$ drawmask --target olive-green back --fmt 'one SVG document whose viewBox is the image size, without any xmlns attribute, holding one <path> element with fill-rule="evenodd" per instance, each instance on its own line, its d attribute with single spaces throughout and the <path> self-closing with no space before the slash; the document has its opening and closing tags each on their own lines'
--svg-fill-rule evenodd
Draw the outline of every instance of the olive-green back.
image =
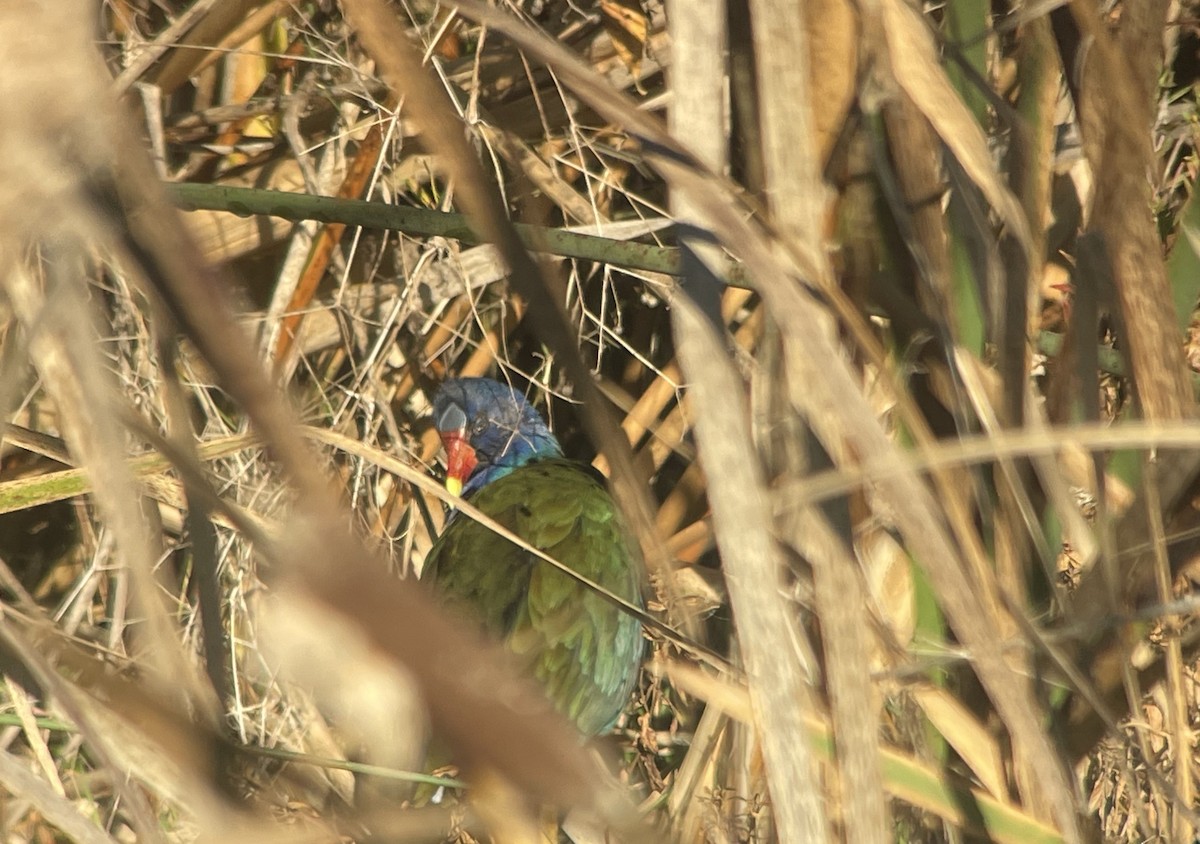
<svg viewBox="0 0 1200 844">
<path fill-rule="evenodd" d="M 473 613 L 490 633 L 505 640 L 510 650 L 527 664 L 559 711 L 573 719 L 581 731 L 592 736 L 609 728 L 619 715 L 636 680 L 643 650 L 640 623 L 573 579 L 461 513 L 452 519 L 427 556 L 422 579 L 433 583 L 447 599 Z M 553 458 L 531 463 L 479 489 L 470 500 L 474 506 L 536 548 L 640 608 L 641 566 L 609 493 L 586 469 L 568 460 Z"/>
</svg>

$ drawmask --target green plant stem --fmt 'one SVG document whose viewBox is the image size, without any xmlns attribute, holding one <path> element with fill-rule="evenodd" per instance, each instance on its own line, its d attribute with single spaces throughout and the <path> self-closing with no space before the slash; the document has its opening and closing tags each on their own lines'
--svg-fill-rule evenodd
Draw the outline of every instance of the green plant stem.
<svg viewBox="0 0 1200 844">
<path fill-rule="evenodd" d="M 183 183 L 166 185 L 174 200 L 182 209 L 225 211 L 242 216 L 265 215 L 293 221 L 312 220 L 325 223 L 339 223 L 372 229 L 401 231 L 412 235 L 449 238 L 472 244 L 482 243 L 482 239 L 469 225 L 464 214 L 388 205 L 378 202 L 335 198 L 296 193 L 214 185 Z M 597 261 L 624 268 L 678 276 L 682 274 L 679 250 L 674 247 L 661 247 L 519 223 L 514 225 L 523 243 L 531 250 L 571 258 Z"/>
<path fill-rule="evenodd" d="M 224 211 L 242 216 L 265 215 L 293 221 L 311 220 L 326 223 L 339 223 L 374 229 L 400 231 L 411 235 L 449 238 L 477 245 L 482 239 L 470 228 L 463 214 L 387 205 L 377 202 L 313 196 L 299 193 L 210 185 L 184 183 L 167 185 L 168 191 L 182 210 Z M 564 257 L 596 261 L 627 269 L 681 276 L 682 272 L 678 248 L 635 243 L 545 227 L 515 224 L 521 239 L 532 250 Z M 1110 348 L 1100 347 L 1099 354 L 1102 371 L 1124 377 L 1127 368 L 1121 355 Z M 1043 331 L 1036 339 L 1038 351 L 1053 358 L 1062 348 L 1062 335 Z M 730 286 L 754 289 L 740 265 L 734 266 L 725 279 Z M 1200 396 L 1200 378 L 1194 376 L 1193 381 Z"/>
<path fill-rule="evenodd" d="M 327 757 L 321 757 L 275 748 L 265 748 L 243 745 L 239 745 L 234 749 L 251 755 L 332 769 L 345 770 L 353 773 L 383 778 L 448 788 L 463 789 L 468 788 L 467 783 L 459 779 L 422 774 L 381 766 Z"/>
</svg>

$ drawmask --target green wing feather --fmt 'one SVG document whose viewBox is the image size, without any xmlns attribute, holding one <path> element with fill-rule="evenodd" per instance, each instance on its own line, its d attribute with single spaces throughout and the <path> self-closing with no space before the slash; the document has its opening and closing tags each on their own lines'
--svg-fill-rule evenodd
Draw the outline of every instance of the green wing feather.
<svg viewBox="0 0 1200 844">
<path fill-rule="evenodd" d="M 492 634 L 502 638 L 542 684 L 555 706 L 589 736 L 609 729 L 619 715 L 636 680 L 643 650 L 640 623 L 573 579 L 461 513 L 451 521 L 428 554 L 423 574 L 451 603 L 463 606 Z M 470 503 L 533 546 L 625 600 L 642 608 L 640 563 L 609 493 L 586 469 L 568 460 L 548 459 L 532 463 L 486 485 L 473 495 Z"/>
</svg>

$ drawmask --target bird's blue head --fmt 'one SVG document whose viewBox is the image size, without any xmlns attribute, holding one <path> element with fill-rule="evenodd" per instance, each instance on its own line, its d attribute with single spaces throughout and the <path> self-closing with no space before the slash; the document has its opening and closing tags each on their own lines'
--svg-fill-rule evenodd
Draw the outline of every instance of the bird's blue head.
<svg viewBox="0 0 1200 844">
<path fill-rule="evenodd" d="M 447 488 L 453 493 L 468 496 L 488 483 L 535 459 L 562 454 L 560 445 L 540 415 L 521 394 L 508 385 L 488 378 L 460 378 L 445 381 L 433 398 L 433 418 L 447 454 Z"/>
</svg>

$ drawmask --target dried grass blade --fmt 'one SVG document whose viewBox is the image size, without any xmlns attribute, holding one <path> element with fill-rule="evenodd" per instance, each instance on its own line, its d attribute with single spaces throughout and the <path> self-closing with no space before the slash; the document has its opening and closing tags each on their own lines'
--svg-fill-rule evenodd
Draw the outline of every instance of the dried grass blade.
<svg viewBox="0 0 1200 844">
<path fill-rule="evenodd" d="M 684 226 L 685 267 L 692 267 L 685 294 L 673 298 L 671 316 L 678 360 L 688 382 L 699 454 L 703 457 L 714 531 L 719 547 L 755 714 L 756 736 L 765 758 L 774 816 L 784 840 L 820 843 L 829 839 L 831 829 L 824 810 L 820 777 L 802 725 L 801 712 L 813 705 L 805 669 L 791 643 L 804 637 L 782 595 L 783 559 L 771 537 L 773 520 L 762 469 L 755 452 L 741 399 L 745 389 L 728 358 L 714 267 L 720 267 L 720 251 L 690 233 L 704 221 L 686 191 L 672 195 L 672 204 Z M 722 71 L 714 57 L 723 54 L 725 10 L 722 2 L 709 2 L 689 12 L 686 21 L 671 17 L 678 50 L 676 71 L 688 84 L 676 85 L 672 121 L 675 131 L 698 140 L 707 165 L 720 170 L 726 158 L 721 107 Z M 808 62 L 793 57 L 792 73 L 809 74 Z"/>
<path fill-rule="evenodd" d="M 27 742 L 37 764 L 54 792 L 63 798 L 66 794 L 52 755 L 37 726 L 33 710 L 33 702 L 31 696 L 9 676 L 4 676 L 4 686 L 7 693 L 8 701 L 14 708 Z"/>
<path fill-rule="evenodd" d="M 90 493 L 95 488 L 92 479 L 85 469 L 68 469 L 0 483 L 0 514 L 11 512 Z M 197 448 L 200 459 L 213 460 L 229 456 L 250 448 L 262 447 L 256 436 L 239 434 L 220 438 L 202 444 Z M 160 454 L 150 454 L 128 459 L 129 471 L 138 479 L 147 483 L 165 474 L 171 467 L 171 462 Z M 17 436 L 5 440 L 20 441 Z"/>
<path fill-rule="evenodd" d="M 856 34 L 845 3 L 825 2 L 805 8 L 785 0 L 754 0 L 751 5 L 766 181 L 771 217 L 790 249 L 806 256 L 819 270 L 812 283 L 832 288 L 834 277 L 821 238 L 826 210 L 826 191 L 822 179 L 823 157 L 830 144 L 830 118 L 848 108 L 853 92 L 846 69 L 855 67 Z M 843 502 L 827 502 L 825 512 L 801 511 L 778 525 L 786 539 L 812 562 L 818 613 L 822 622 L 827 684 L 836 726 L 836 766 L 841 817 L 849 840 L 880 843 L 888 840 L 888 819 L 878 760 L 879 731 L 869 677 L 867 628 L 859 614 L 865 603 L 855 561 L 849 550 L 851 527 Z M 803 451 L 816 449 L 807 426 L 787 425 L 793 409 L 789 394 L 797 389 L 801 374 L 778 362 L 763 365 L 763 390 L 777 393 L 766 397 L 768 419 L 782 430 L 792 430 L 794 442 L 782 449 L 778 468 L 793 476 L 808 469 Z M 826 317 L 810 328 L 834 336 L 833 319 Z M 840 456 L 841 441 L 824 439 L 824 451 Z M 768 342 L 762 358 L 779 359 L 777 344 Z M 813 62 L 819 57 L 830 65 L 829 72 Z M 771 308 L 767 316 L 780 319 Z M 826 14 L 818 18 L 818 5 Z"/>
<path fill-rule="evenodd" d="M 185 48 L 175 52 L 152 74 L 150 80 L 166 94 L 171 93 L 184 83 L 196 72 L 196 68 L 208 59 L 204 47 L 215 44 L 227 33 L 233 30 L 253 10 L 265 4 L 268 0 L 233 0 L 229 2 L 212 4 L 182 37 L 181 43 Z"/>
<path fill-rule="evenodd" d="M 891 79 L 904 90 L 930 122 L 965 170 L 1003 220 L 1024 251 L 1029 265 L 1033 264 L 1032 241 L 1028 222 L 1018 201 L 1006 185 L 993 163 L 986 136 L 947 78 L 940 64 L 932 37 L 923 16 L 904 0 L 880 0 L 879 6 L 891 64 Z"/>
<path fill-rule="evenodd" d="M 151 66 L 192 28 L 200 20 L 206 17 L 219 0 L 198 0 L 181 14 L 150 43 L 142 45 L 142 49 L 132 58 L 131 62 L 114 81 L 113 88 L 118 94 L 122 94 L 138 80 Z"/>
<path fill-rule="evenodd" d="M 1170 795 L 1172 806 L 1193 807 L 1195 792 L 1195 780 L 1191 757 L 1193 739 L 1188 706 L 1188 688 L 1184 681 L 1184 660 L 1180 638 L 1180 620 L 1176 617 L 1164 618 L 1166 652 L 1164 657 L 1167 679 L 1167 718 L 1176 759 L 1173 791 Z M 1157 484 L 1157 461 L 1152 458 L 1147 461 L 1144 472 L 1146 483 L 1145 505 L 1150 519 L 1154 552 L 1155 583 L 1159 601 L 1165 605 L 1173 599 L 1174 594 L 1160 499 Z M 1176 841 L 1193 840 L 1194 832 L 1189 812 L 1173 810 L 1171 814 L 1172 835 Z"/>
<path fill-rule="evenodd" d="M 47 265 L 52 276 L 51 296 L 44 298 L 29 269 L 16 261 L 9 262 L 5 279 L 8 296 L 31 341 L 30 352 L 47 388 L 58 406 L 60 425 L 93 481 L 97 504 L 115 534 L 122 561 L 129 569 L 139 610 L 146 619 L 137 629 L 146 649 L 147 664 L 153 667 L 165 693 L 181 694 L 200 706 L 206 718 L 215 720 L 215 713 L 181 647 L 178 636 L 160 596 L 154 571 L 157 552 L 141 511 L 137 483 L 125 459 L 125 435 L 118 422 L 119 392 L 109 372 L 102 367 L 94 349 L 99 339 L 92 323 L 93 312 L 82 288 L 84 263 L 80 244 L 54 250 Z"/>
<path fill-rule="evenodd" d="M 0 786 L 8 794 L 8 800 L 17 799 L 28 800 L 44 817 L 49 823 L 78 844 L 116 844 L 116 840 L 82 814 L 74 803 L 58 793 L 48 784 L 34 775 L 18 758 L 7 752 L 0 752 Z"/>
<path fill-rule="evenodd" d="M 100 765 L 114 772 L 131 769 L 120 764 L 119 745 L 98 718 L 94 717 L 91 701 L 74 685 L 61 678 L 50 663 L 17 627 L 11 612 L 0 615 L 0 650 L 6 661 L 14 660 L 28 671 L 30 679 L 42 693 L 52 696 L 59 710 L 78 726 Z M 146 796 L 127 778 L 118 775 L 113 783 L 123 799 L 127 801 L 125 811 L 130 824 L 142 839 L 149 841 L 161 840 Z M 49 784 L 42 784 L 45 789 L 50 790 Z"/>
<path fill-rule="evenodd" d="M 744 662 L 748 676 L 758 738 L 764 753 L 776 819 L 784 841 L 827 842 L 830 834 L 822 803 L 820 782 L 801 714 L 812 707 L 811 692 L 792 643 L 803 636 L 784 598 L 782 587 L 783 562 L 772 538 L 771 509 L 760 464 L 750 446 L 752 439 L 740 401 L 734 400 L 743 392 L 739 381 L 710 322 L 691 301 L 680 297 L 673 307 L 678 357 L 692 384 L 690 396 L 697 413 L 695 432 L 709 479 L 708 493 Z"/>
<path fill-rule="evenodd" d="M 306 311 L 346 229 L 345 223 L 331 222 L 325 225 L 311 243 L 308 259 L 282 314 L 272 355 L 277 373 L 290 369 L 290 357 Z M 338 198 L 358 199 L 366 189 L 369 181 L 378 168 L 380 156 L 383 152 L 384 124 L 376 122 L 361 143 L 338 190 Z"/>
<path fill-rule="evenodd" d="M 921 687 L 913 690 L 912 694 L 926 715 L 930 722 L 963 759 L 990 794 L 998 799 L 1004 799 L 1007 789 L 1003 758 L 995 740 L 964 705 L 944 689 Z"/>
</svg>

